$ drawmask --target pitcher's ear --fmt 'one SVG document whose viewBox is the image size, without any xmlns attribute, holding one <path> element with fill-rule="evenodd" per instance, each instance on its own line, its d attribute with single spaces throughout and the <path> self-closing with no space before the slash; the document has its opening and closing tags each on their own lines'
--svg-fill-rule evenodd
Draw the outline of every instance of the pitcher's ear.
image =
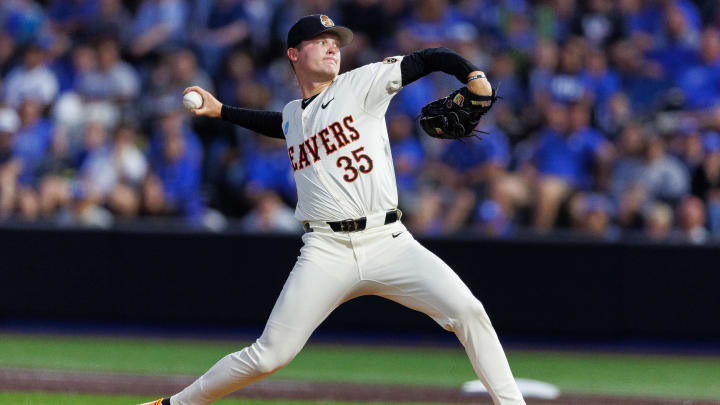
<svg viewBox="0 0 720 405">
<path fill-rule="evenodd" d="M 290 61 L 295 62 L 298 60 L 298 52 L 296 48 L 288 48 L 287 53 L 287 55 L 290 60 Z"/>
</svg>

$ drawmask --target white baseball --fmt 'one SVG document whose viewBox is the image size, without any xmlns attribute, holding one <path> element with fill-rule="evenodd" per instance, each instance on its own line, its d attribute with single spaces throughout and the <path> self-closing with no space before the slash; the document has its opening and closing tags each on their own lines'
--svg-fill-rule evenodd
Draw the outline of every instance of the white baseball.
<svg viewBox="0 0 720 405">
<path fill-rule="evenodd" d="M 197 91 L 191 91 L 183 96 L 183 104 L 188 110 L 197 109 L 201 108 L 203 104 L 203 98 Z"/>
</svg>

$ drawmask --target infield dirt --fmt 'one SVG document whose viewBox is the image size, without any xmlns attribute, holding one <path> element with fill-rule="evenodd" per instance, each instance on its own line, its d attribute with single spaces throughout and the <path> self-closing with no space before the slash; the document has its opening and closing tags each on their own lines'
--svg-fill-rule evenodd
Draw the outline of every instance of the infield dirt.
<svg viewBox="0 0 720 405">
<path fill-rule="evenodd" d="M 456 404 L 468 403 L 481 404 L 491 404 L 488 396 L 463 394 L 460 389 L 399 385 L 390 385 L 326 382 L 308 382 L 271 379 L 262 381 L 247 387 L 230 396 L 239 398 L 349 401 L 368 402 L 426 402 Z M 195 377 L 185 376 L 154 376 L 111 373 L 96 373 L 27 369 L 0 369 L 0 390 L 86 393 L 101 394 L 122 394 L 147 395 L 149 399 L 177 392 L 193 381 Z M 672 399 L 586 394 L 566 394 L 555 400 L 538 400 L 528 399 L 528 404 L 598 405 L 720 405 L 720 401 L 685 399 Z"/>
</svg>

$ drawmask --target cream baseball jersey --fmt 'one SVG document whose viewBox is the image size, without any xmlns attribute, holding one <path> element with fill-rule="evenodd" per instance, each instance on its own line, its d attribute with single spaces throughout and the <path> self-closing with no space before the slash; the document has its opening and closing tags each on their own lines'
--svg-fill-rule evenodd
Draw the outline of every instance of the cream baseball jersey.
<svg viewBox="0 0 720 405">
<path fill-rule="evenodd" d="M 337 76 L 331 85 L 303 106 L 303 100 L 294 100 L 285 106 L 282 113 L 283 130 L 286 139 L 289 157 L 297 187 L 298 197 L 295 215 L 299 221 L 319 220 L 324 221 L 335 221 L 366 216 L 370 214 L 387 211 L 397 207 L 398 200 L 396 183 L 386 124 L 384 115 L 391 99 L 402 87 L 400 63 L 402 57 L 396 56 L 377 63 L 369 64 Z"/>
</svg>

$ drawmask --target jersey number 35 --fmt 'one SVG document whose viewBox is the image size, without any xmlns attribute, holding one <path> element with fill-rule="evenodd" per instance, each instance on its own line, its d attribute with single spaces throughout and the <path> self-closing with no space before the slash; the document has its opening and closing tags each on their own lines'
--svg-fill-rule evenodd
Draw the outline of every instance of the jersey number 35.
<svg viewBox="0 0 720 405">
<path fill-rule="evenodd" d="M 351 151 L 353 157 L 358 164 L 357 168 L 353 165 L 353 161 L 347 156 L 340 156 L 337 160 L 336 164 L 338 168 L 342 168 L 349 173 L 343 175 L 343 180 L 347 182 L 352 182 L 357 179 L 359 173 L 370 173 L 373 169 L 373 160 L 366 154 L 361 153 L 365 147 L 361 147 Z M 368 164 L 366 165 L 360 162 L 364 160 Z"/>
</svg>

